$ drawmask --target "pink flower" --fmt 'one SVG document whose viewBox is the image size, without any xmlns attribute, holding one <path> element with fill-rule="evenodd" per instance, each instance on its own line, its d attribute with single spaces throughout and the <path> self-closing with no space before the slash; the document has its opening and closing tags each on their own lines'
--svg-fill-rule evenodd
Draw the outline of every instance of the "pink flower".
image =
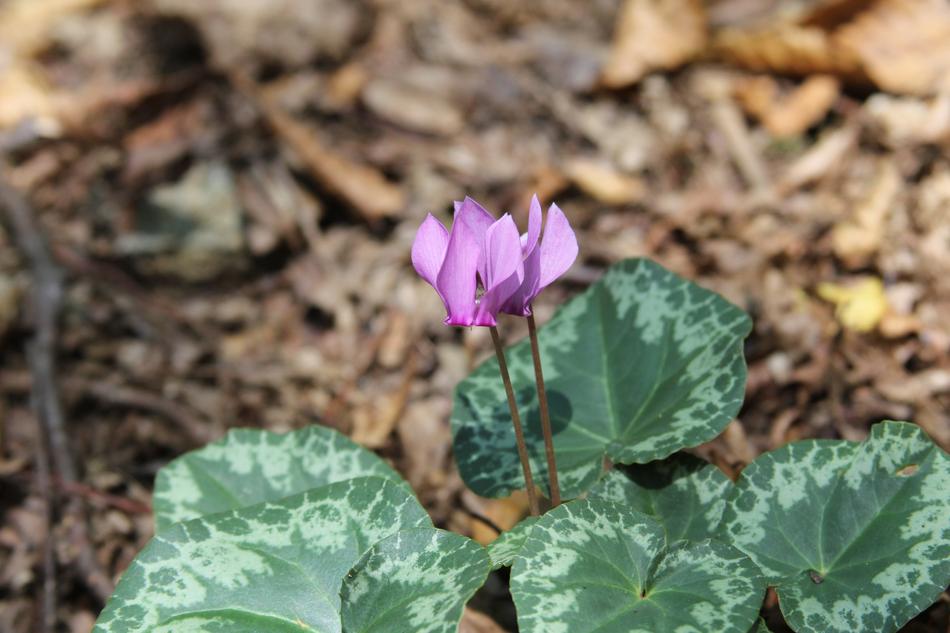
<svg viewBox="0 0 950 633">
<path fill-rule="evenodd" d="M 497 314 L 503 304 L 520 286 L 524 276 L 519 234 L 512 218 L 507 214 L 496 221 L 474 200 L 467 198 L 464 202 L 456 204 L 455 218 L 450 232 L 430 213 L 418 230 L 411 252 L 412 263 L 418 274 L 437 290 L 446 308 L 447 316 L 444 322 L 448 325 L 465 326 L 495 326 Z M 484 293 L 477 297 L 479 279 Z"/>
<path fill-rule="evenodd" d="M 524 277 L 521 285 L 508 299 L 501 308 L 503 312 L 519 316 L 527 316 L 531 314 L 531 303 L 540 292 L 568 270 L 578 255 L 578 245 L 576 236 L 564 214 L 556 204 L 551 204 L 548 210 L 547 220 L 542 238 L 542 209 L 536 194 L 532 199 L 529 212 L 528 232 L 521 236 L 521 242 L 524 270 Z"/>
<path fill-rule="evenodd" d="M 562 211 L 553 203 L 548 212 L 548 220 L 542 241 L 542 211 L 536 195 L 531 202 L 528 233 L 520 236 L 511 215 L 506 214 L 497 220 L 477 202 L 470 198 L 455 203 L 455 218 L 450 232 L 430 213 L 418 230 L 412 249 L 412 262 L 419 275 L 435 288 L 447 308 L 446 324 L 461 326 L 495 326 L 498 311 L 523 316 L 529 315 L 531 302 L 541 290 L 565 272 L 577 257 L 578 248 L 575 235 Z M 478 298 L 479 282 L 484 293 Z"/>
</svg>

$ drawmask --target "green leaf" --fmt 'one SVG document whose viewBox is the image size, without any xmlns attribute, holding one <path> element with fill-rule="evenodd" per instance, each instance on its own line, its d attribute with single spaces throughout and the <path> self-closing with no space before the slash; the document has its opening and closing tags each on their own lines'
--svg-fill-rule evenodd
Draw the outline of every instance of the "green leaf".
<svg viewBox="0 0 950 633">
<path fill-rule="evenodd" d="M 771 633 L 766 624 L 764 620 L 760 618 L 753 626 L 748 633 Z"/>
<path fill-rule="evenodd" d="M 866 443 L 813 440 L 794 443 L 761 456 L 743 471 L 724 515 L 723 534 L 753 559 L 777 590 L 785 619 L 797 632 L 810 632 L 895 631 L 936 599 L 950 580 L 950 458 L 914 424 L 887 421 L 874 426 Z"/>
<path fill-rule="evenodd" d="M 492 570 L 512 565 L 515 557 L 522 547 L 531 529 L 537 521 L 539 517 L 526 517 L 511 529 L 501 533 L 488 547 L 488 551 L 492 564 Z"/>
<path fill-rule="evenodd" d="M 225 438 L 177 458 L 160 470 L 156 479 L 153 501 L 156 529 L 160 532 L 181 521 L 279 499 L 314 488 L 356 477 L 375 476 L 401 482 L 399 475 L 374 453 L 360 447 L 335 430 L 320 426 L 309 427 L 283 434 L 255 429 L 233 429 Z"/>
<path fill-rule="evenodd" d="M 721 633 L 747 633 L 757 618 L 766 586 L 755 564 L 739 551 L 714 539 L 696 543 L 679 542 L 667 548 L 662 526 L 652 518 L 616 503 L 599 500 L 569 502 L 548 512 L 534 525 L 512 567 L 511 591 L 518 611 L 519 630 L 523 633 L 647 633 L 662 631 L 715 631 Z"/>
<path fill-rule="evenodd" d="M 663 526 L 669 543 L 679 540 L 699 541 L 716 536 L 732 484 L 721 470 L 699 458 L 685 453 L 677 453 L 664 460 L 642 465 L 633 465 L 612 470 L 591 490 L 589 497 L 617 502 L 656 518 Z"/>
<path fill-rule="evenodd" d="M 737 413 L 743 401 L 746 373 L 742 342 L 752 326 L 746 314 L 719 296 L 681 278 L 649 260 L 626 260 L 610 268 L 603 279 L 563 306 L 538 334 L 551 414 L 561 491 L 565 497 L 577 497 L 599 479 L 605 455 L 616 463 L 646 463 L 714 438 Z M 476 369 L 455 391 L 452 419 L 455 452 L 464 481 L 478 495 L 498 498 L 524 487 L 508 407 L 496 360 L 491 358 Z M 540 427 L 529 341 L 523 341 L 508 350 L 509 367 L 524 422 L 536 484 L 546 485 L 547 469 Z"/>
<path fill-rule="evenodd" d="M 343 633 L 453 633 L 457 630 L 465 604 L 485 581 L 491 566 L 485 549 L 470 539 L 460 535 L 435 529 L 416 529 L 401 531 L 377 543 L 346 576 L 342 590 Z"/>
<path fill-rule="evenodd" d="M 343 481 L 283 499 L 178 523 L 153 538 L 128 568 L 96 624 L 95 633 L 116 633 L 202 631 L 279 631 L 302 630 L 332 633 L 341 632 L 339 592 L 344 575 L 373 544 L 401 529 L 432 526 L 427 513 L 404 486 L 375 476 Z"/>
</svg>

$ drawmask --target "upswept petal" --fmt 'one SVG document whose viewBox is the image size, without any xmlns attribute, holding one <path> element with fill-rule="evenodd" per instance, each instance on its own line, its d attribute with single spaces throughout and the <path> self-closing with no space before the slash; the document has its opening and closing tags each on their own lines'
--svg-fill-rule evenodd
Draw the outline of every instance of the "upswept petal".
<svg viewBox="0 0 950 633">
<path fill-rule="evenodd" d="M 551 204 L 549 208 L 543 236 L 540 247 L 540 289 L 544 288 L 567 271 L 576 259 L 578 252 L 578 246 L 576 236 L 564 214 L 557 205 Z"/>
<path fill-rule="evenodd" d="M 419 227 L 412 245 L 411 254 L 411 261 L 418 274 L 432 286 L 436 288 L 436 280 L 444 259 L 449 240 L 449 234 L 443 224 L 430 213 Z"/>
<path fill-rule="evenodd" d="M 445 324 L 465 326 L 473 324 L 475 312 L 476 272 L 480 249 L 478 243 L 466 223 L 455 221 L 452 226 L 449 236 L 445 257 L 437 277 L 435 286 L 443 300 L 448 314 L 445 320 Z"/>
<path fill-rule="evenodd" d="M 534 248 L 527 256 L 524 261 L 524 277 L 518 288 L 504 304 L 501 309 L 502 312 L 518 316 L 527 316 L 531 314 L 531 302 L 540 290 L 539 284 L 540 278 L 540 261 L 541 253 L 539 248 Z"/>
<path fill-rule="evenodd" d="M 528 229 L 523 246 L 525 256 L 535 249 L 541 234 L 543 218 L 543 212 L 537 195 L 533 195 L 529 208 Z"/>
<path fill-rule="evenodd" d="M 480 248 L 480 254 L 477 267 L 478 272 L 484 284 L 486 269 L 485 254 L 487 250 L 484 242 L 488 230 L 496 220 L 484 207 L 470 197 L 466 197 L 462 202 L 455 202 L 455 213 L 454 222 L 462 222 L 467 225 Z"/>
<path fill-rule="evenodd" d="M 486 273 L 482 282 L 487 292 L 516 273 L 521 278 L 521 264 L 522 260 L 520 238 L 517 228 L 510 214 L 505 214 L 490 226 L 485 235 Z"/>
<path fill-rule="evenodd" d="M 476 325 L 495 326 L 496 316 L 503 303 L 520 287 L 523 277 L 523 268 L 520 241 L 516 225 L 510 215 L 506 214 L 491 226 L 486 233 L 486 273 L 484 280 L 485 291 L 478 304 L 475 320 Z"/>
</svg>

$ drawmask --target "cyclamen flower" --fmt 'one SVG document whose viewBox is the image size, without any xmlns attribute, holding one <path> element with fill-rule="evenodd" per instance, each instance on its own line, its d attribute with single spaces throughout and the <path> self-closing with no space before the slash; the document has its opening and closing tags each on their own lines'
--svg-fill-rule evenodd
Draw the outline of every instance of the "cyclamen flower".
<svg viewBox="0 0 950 633">
<path fill-rule="evenodd" d="M 531 303 L 540 292 L 568 270 L 578 255 L 578 246 L 576 237 L 565 215 L 556 204 L 550 204 L 542 240 L 541 235 L 543 217 L 540 202 L 535 194 L 530 203 L 528 233 L 521 235 L 521 241 L 524 271 L 524 278 L 520 287 L 504 304 L 502 308 L 503 312 L 519 316 L 527 316 L 531 314 Z"/>
<path fill-rule="evenodd" d="M 447 309 L 446 324 L 465 326 L 495 326 L 498 311 L 523 316 L 529 315 L 531 302 L 539 292 L 567 270 L 576 258 L 578 249 L 575 235 L 562 211 L 555 204 L 550 206 L 543 240 L 541 240 L 542 212 L 538 198 L 534 196 L 530 206 L 528 232 L 520 236 L 510 215 L 506 214 L 497 220 L 471 197 L 455 204 L 455 218 L 450 232 L 430 213 L 417 233 L 412 249 L 412 262 L 417 272 L 437 290 Z M 484 293 L 477 298 L 479 280 Z"/>
<path fill-rule="evenodd" d="M 419 275 L 435 288 L 446 307 L 447 315 L 444 324 L 460 326 L 495 326 L 497 314 L 503 304 L 520 286 L 524 276 L 519 234 L 512 218 L 507 214 L 496 221 L 473 200 L 467 198 L 464 202 L 456 205 L 456 214 L 450 232 L 430 213 L 418 230 L 411 252 L 412 263 Z M 477 296 L 479 279 L 483 290 L 481 297 Z"/>
</svg>

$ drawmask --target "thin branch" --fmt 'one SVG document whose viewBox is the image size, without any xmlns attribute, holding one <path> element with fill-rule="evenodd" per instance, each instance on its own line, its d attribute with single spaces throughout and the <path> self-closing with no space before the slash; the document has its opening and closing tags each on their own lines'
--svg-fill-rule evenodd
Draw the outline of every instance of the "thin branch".
<svg viewBox="0 0 950 633">
<path fill-rule="evenodd" d="M 503 382 L 505 387 L 516 438 L 517 447 L 523 471 L 530 510 L 533 517 L 540 514 L 538 498 L 532 475 L 528 454 L 516 401 L 505 358 L 503 346 L 496 328 L 490 327 L 491 334 L 495 349 Z"/>
<path fill-rule="evenodd" d="M 34 331 L 26 350 L 33 384 L 32 389 L 34 408 L 50 453 L 53 468 L 62 482 L 78 482 L 77 470 L 68 445 L 63 411 L 58 389 L 55 360 L 56 356 L 57 324 L 63 293 L 63 275 L 51 256 L 32 209 L 21 195 L 5 181 L 0 173 L 0 207 L 5 213 L 18 248 L 28 264 L 33 276 L 31 303 Z M 84 583 L 104 602 L 112 592 L 112 583 L 99 564 L 89 538 L 85 510 L 81 500 L 74 497 L 64 503 L 63 518 L 67 519 L 69 544 L 76 555 L 76 564 Z"/>
</svg>

